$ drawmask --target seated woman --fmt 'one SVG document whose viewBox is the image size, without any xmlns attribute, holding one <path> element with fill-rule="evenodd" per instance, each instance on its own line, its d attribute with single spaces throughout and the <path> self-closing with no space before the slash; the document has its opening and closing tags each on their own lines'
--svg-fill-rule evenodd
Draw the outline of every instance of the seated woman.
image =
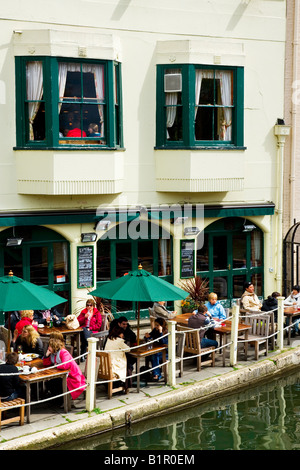
<svg viewBox="0 0 300 470">
<path fill-rule="evenodd" d="M 37 331 L 37 325 L 38 325 L 36 321 L 34 321 L 34 311 L 32 310 L 24 310 L 22 311 L 21 312 L 21 319 L 16 325 L 14 333 L 14 341 L 16 341 L 17 337 L 22 333 L 23 327 L 27 325 L 32 325 Z"/>
<path fill-rule="evenodd" d="M 79 323 L 83 330 L 80 334 L 81 336 L 81 355 L 86 353 L 87 348 L 87 344 L 88 346 L 87 339 L 93 334 L 91 333 L 99 332 L 101 328 L 102 321 L 102 317 L 100 311 L 96 307 L 95 301 L 93 299 L 89 299 L 86 303 L 86 308 L 82 310 L 77 319 Z M 84 357 L 80 359 L 82 362 L 86 359 Z"/>
<path fill-rule="evenodd" d="M 111 357 L 112 371 L 114 378 L 119 379 L 124 385 L 126 394 L 128 392 L 128 388 L 131 384 L 131 380 L 127 377 L 132 374 L 130 367 L 128 367 L 126 353 L 130 351 L 130 347 L 125 343 L 124 336 L 124 330 L 118 326 L 114 326 L 109 332 L 107 340 L 105 346 L 104 350 L 111 352 Z"/>
<path fill-rule="evenodd" d="M 178 311 L 169 311 L 166 307 L 166 302 L 164 301 L 157 301 L 159 302 L 154 302 L 152 309 L 152 316 L 154 316 L 156 318 L 172 319 L 176 316 L 177 312 Z"/>
<path fill-rule="evenodd" d="M 154 326 L 153 330 L 149 333 L 145 333 L 145 338 L 150 340 L 154 340 L 160 338 L 157 342 L 152 343 L 154 347 L 157 345 L 168 345 L 168 336 L 164 336 L 168 333 L 166 321 L 162 318 L 155 318 Z M 156 367 L 153 371 L 153 380 L 157 381 L 162 378 L 160 369 L 159 364 L 162 359 L 162 353 L 160 352 L 150 356 L 151 363 L 153 368 Z"/>
<path fill-rule="evenodd" d="M 74 400 L 82 394 L 86 387 L 86 383 L 85 378 L 79 367 L 69 352 L 65 348 L 64 342 L 57 338 L 53 337 L 50 338 L 47 351 L 43 358 L 43 362 L 44 366 L 56 365 L 57 368 L 63 370 L 68 370 L 67 383 L 67 387 L 70 392 L 72 399 Z M 48 389 L 53 396 L 62 394 L 62 383 L 61 379 L 55 379 L 47 382 Z M 63 399 L 59 399 L 61 403 Z"/>
<path fill-rule="evenodd" d="M 38 354 L 42 358 L 44 354 L 43 344 L 39 334 L 32 325 L 24 325 L 21 335 L 19 335 L 15 342 L 12 342 L 12 346 L 14 349 L 14 351 L 19 351 L 19 348 L 21 348 L 23 354 L 32 353 Z"/>
</svg>

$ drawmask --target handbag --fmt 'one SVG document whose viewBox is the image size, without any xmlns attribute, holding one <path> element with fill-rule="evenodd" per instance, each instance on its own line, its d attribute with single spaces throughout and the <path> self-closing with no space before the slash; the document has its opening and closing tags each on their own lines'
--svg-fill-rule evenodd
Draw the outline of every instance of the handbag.
<svg viewBox="0 0 300 470">
<path fill-rule="evenodd" d="M 80 327 L 78 320 L 76 316 L 77 315 L 71 314 L 67 316 L 65 320 L 67 328 L 72 329 L 76 329 Z"/>
</svg>

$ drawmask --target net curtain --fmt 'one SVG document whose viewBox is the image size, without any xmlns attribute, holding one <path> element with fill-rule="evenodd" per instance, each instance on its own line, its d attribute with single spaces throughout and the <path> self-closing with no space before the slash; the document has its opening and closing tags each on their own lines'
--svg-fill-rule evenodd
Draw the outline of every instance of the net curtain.
<svg viewBox="0 0 300 470">
<path fill-rule="evenodd" d="M 38 111 L 43 94 L 43 71 L 42 62 L 38 61 L 35 61 L 26 63 L 26 83 L 28 104 L 29 122 L 29 140 L 34 140 L 33 124 Z"/>
<path fill-rule="evenodd" d="M 61 102 L 64 96 L 67 76 L 67 72 L 80 72 L 82 66 L 82 73 L 90 73 L 94 74 L 95 87 L 97 99 L 99 101 L 104 101 L 104 96 L 105 92 L 104 85 L 104 66 L 102 65 L 85 64 L 65 63 L 59 63 L 59 96 Z M 101 124 L 101 134 L 103 134 L 103 105 L 98 104 L 99 116 Z M 59 112 L 60 112 L 62 104 L 60 101 L 59 105 Z"/>
<path fill-rule="evenodd" d="M 231 140 L 232 130 L 232 109 L 225 106 L 232 106 L 232 71 L 224 71 L 202 70 L 196 70 L 195 91 L 195 103 L 199 105 L 201 89 L 202 79 L 220 79 L 221 102 L 223 106 L 224 118 L 221 123 L 220 128 L 220 140 L 229 141 Z M 196 118 L 198 107 L 196 107 L 195 112 L 195 118 Z"/>
</svg>

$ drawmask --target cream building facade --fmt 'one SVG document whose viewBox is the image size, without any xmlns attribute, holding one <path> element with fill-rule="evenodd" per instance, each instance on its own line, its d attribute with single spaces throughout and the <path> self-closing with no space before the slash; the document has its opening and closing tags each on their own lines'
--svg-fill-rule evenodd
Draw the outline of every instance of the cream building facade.
<svg viewBox="0 0 300 470">
<path fill-rule="evenodd" d="M 244 280 L 252 280 L 259 295 L 264 296 L 282 287 L 283 171 L 285 147 L 289 139 L 289 126 L 283 124 L 286 21 L 286 1 L 249 0 L 179 1 L 116 0 L 44 1 L 43 8 L 37 0 L 13 1 L 2 6 L 0 36 L 1 50 L 0 101 L 1 105 L 0 210 L 0 276 L 12 269 L 16 275 L 54 290 L 69 299 L 67 311 L 73 311 L 84 304 L 88 292 L 101 283 L 122 275 L 142 263 L 143 267 L 175 284 L 197 273 L 209 280 L 210 287 L 228 305 L 242 294 Z M 131 312 L 133 305 L 118 303 L 117 310 Z M 90 130 L 90 123 L 97 124 L 96 134 Z"/>
</svg>

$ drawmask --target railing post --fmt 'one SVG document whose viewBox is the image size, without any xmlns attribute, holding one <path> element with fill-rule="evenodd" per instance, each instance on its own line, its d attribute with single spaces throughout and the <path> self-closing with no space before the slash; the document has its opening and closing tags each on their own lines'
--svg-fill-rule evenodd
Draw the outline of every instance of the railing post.
<svg viewBox="0 0 300 470">
<path fill-rule="evenodd" d="M 167 321 L 169 335 L 168 338 L 168 359 L 169 361 L 167 365 L 167 382 L 169 386 L 175 386 L 176 384 L 176 322 L 172 321 Z"/>
<path fill-rule="evenodd" d="M 237 361 L 237 345 L 238 333 L 239 313 L 239 306 L 237 305 L 233 305 L 232 314 L 231 334 L 230 355 L 230 365 L 232 366 L 236 365 Z"/>
<path fill-rule="evenodd" d="M 96 364 L 96 346 L 99 339 L 92 337 L 87 339 L 88 344 L 87 367 L 87 377 L 86 400 L 86 409 L 89 413 L 94 409 L 95 405 L 95 386 Z"/>
<path fill-rule="evenodd" d="M 281 351 L 284 347 L 283 341 L 284 333 L 284 303 L 285 297 L 279 297 L 277 298 L 278 302 L 278 316 L 277 327 L 278 329 L 277 340 L 278 347 Z"/>
</svg>

